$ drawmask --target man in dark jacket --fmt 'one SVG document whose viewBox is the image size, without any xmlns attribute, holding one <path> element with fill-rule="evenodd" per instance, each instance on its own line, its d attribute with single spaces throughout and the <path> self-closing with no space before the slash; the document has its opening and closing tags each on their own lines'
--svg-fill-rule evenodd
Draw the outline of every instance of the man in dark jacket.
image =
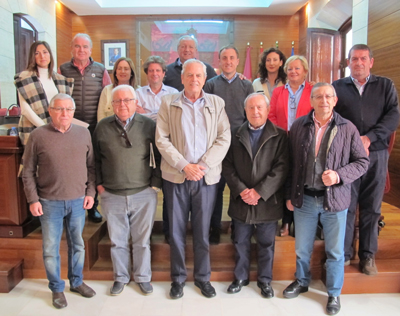
<svg viewBox="0 0 400 316">
<path fill-rule="evenodd" d="M 369 160 L 356 127 L 351 122 L 332 111 L 337 101 L 335 90 L 329 83 L 317 83 L 313 88 L 311 94 L 311 104 L 314 109 L 308 115 L 301 117 L 294 122 L 291 129 L 289 142 L 290 146 L 291 170 L 288 177 L 287 194 L 287 206 L 289 210 L 294 210 L 296 262 L 296 280 L 284 290 L 283 296 L 287 298 L 295 298 L 301 293 L 308 291 L 308 285 L 311 280 L 310 263 L 318 220 L 322 223 L 325 237 L 326 265 L 326 286 L 329 297 L 326 309 L 328 315 L 336 315 L 340 310 L 340 295 L 344 278 L 344 241 L 346 226 L 347 210 L 350 204 L 351 194 L 351 183 L 364 174 L 368 167 Z"/>
<path fill-rule="evenodd" d="M 176 61 L 168 65 L 167 66 L 167 71 L 166 76 L 164 80 L 164 84 L 171 87 L 175 88 L 179 91 L 183 91 L 184 86 L 181 80 L 182 67 L 185 62 L 190 59 L 196 58 L 198 45 L 197 40 L 189 35 L 184 35 L 178 39 L 177 51 L 179 56 Z M 207 79 L 213 78 L 217 75 L 213 67 L 207 63 L 203 62 L 206 67 L 206 75 Z"/>
<path fill-rule="evenodd" d="M 347 224 L 345 240 L 345 265 L 350 264 L 350 260 L 353 256 L 354 227 L 357 205 L 359 206 L 359 244 L 358 255 L 360 260 L 359 265 L 360 271 L 368 276 L 377 274 L 374 256 L 378 249 L 378 222 L 381 215 L 381 207 L 385 186 L 389 155 L 388 151 L 390 136 L 396 130 L 399 123 L 398 95 L 393 82 L 388 78 L 372 75 L 370 71 L 374 62 L 370 48 L 363 44 L 357 44 L 351 48 L 348 58 L 348 65 L 350 69 L 350 76 L 333 82 L 338 98 L 336 110 L 340 115 L 349 120 L 356 126 L 360 134 L 364 146 L 369 154 L 370 164 L 367 172 L 352 184 L 352 197 L 347 216 Z"/>
<path fill-rule="evenodd" d="M 274 292 L 271 286 L 274 253 L 275 235 L 278 220 L 282 218 L 283 194 L 283 184 L 285 183 L 288 170 L 288 144 L 286 132 L 267 120 L 269 111 L 269 103 L 264 94 L 252 93 L 245 99 L 245 110 L 248 121 L 233 129 L 231 145 L 223 164 L 223 173 L 230 189 L 230 203 L 228 213 L 233 220 L 235 228 L 234 241 L 236 252 L 235 279 L 228 289 L 228 293 L 238 293 L 242 287 L 249 284 L 250 255 L 251 238 L 255 230 L 258 250 L 258 279 L 257 283 L 263 297 L 270 298 L 274 296 Z"/>
</svg>

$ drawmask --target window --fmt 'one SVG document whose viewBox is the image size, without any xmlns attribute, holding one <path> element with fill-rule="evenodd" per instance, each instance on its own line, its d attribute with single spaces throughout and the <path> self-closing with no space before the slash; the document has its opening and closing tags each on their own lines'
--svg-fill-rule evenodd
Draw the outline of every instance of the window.
<svg viewBox="0 0 400 316">
<path fill-rule="evenodd" d="M 137 19 L 137 39 L 140 39 L 137 43 L 137 58 L 136 62 L 137 68 L 139 68 L 149 56 L 154 55 L 160 56 L 169 64 L 173 62 L 178 58 L 177 49 L 177 42 L 180 37 L 187 34 L 197 39 L 198 43 L 198 59 L 211 65 L 215 68 L 219 67 L 218 53 L 220 48 L 226 45 L 233 44 L 234 35 L 233 32 L 233 21 L 229 19 L 185 19 L 161 20 Z M 139 81 L 142 86 L 147 84 L 145 76 L 139 76 L 143 73 L 140 68 L 138 72 Z"/>
</svg>

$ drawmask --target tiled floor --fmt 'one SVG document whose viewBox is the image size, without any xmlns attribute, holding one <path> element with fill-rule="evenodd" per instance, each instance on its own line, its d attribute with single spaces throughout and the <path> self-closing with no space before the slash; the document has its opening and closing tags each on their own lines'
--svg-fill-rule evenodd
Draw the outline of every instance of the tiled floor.
<svg viewBox="0 0 400 316">
<path fill-rule="evenodd" d="M 212 282 L 217 291 L 217 297 L 210 299 L 204 298 L 192 282 L 188 282 L 184 290 L 183 298 L 176 300 L 171 300 L 168 295 L 170 286 L 169 282 L 153 282 L 154 293 L 148 296 L 141 295 L 138 286 L 132 282 L 127 286 L 122 294 L 116 297 L 108 295 L 111 282 L 107 281 L 88 281 L 87 283 L 96 290 L 97 295 L 90 299 L 84 298 L 74 293 L 69 292 L 69 286 L 65 293 L 69 304 L 67 308 L 57 311 L 51 304 L 51 294 L 47 287 L 47 280 L 39 279 L 24 279 L 9 294 L 0 294 L 0 316 L 26 315 L 43 316 L 49 315 L 122 316 L 126 315 L 133 316 L 178 316 L 182 315 L 189 316 L 226 316 L 282 316 L 305 316 L 324 315 L 327 297 L 322 282 L 318 281 L 312 283 L 310 291 L 301 295 L 297 298 L 289 300 L 282 297 L 282 291 L 288 285 L 290 281 L 281 281 L 273 282 L 275 297 L 271 299 L 263 299 L 260 294 L 255 282 L 244 288 L 240 293 L 232 295 L 225 293 L 230 282 Z M 391 316 L 400 315 L 400 294 L 365 294 L 361 295 L 341 295 L 342 311 L 337 315 L 356 316 L 380 315 Z"/>
</svg>

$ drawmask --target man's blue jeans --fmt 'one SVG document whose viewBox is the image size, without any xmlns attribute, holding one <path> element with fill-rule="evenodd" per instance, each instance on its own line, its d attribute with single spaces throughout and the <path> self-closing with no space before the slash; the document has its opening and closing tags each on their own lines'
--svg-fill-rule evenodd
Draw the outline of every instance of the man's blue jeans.
<svg viewBox="0 0 400 316">
<path fill-rule="evenodd" d="M 43 250 L 43 256 L 46 273 L 49 283 L 49 287 L 52 292 L 63 292 L 65 287 L 65 283 L 60 276 L 60 255 L 59 250 L 63 229 L 63 225 L 65 224 L 67 244 L 68 244 L 68 278 L 72 287 L 76 287 L 81 285 L 83 281 L 83 277 L 82 273 L 85 257 L 84 242 L 82 237 L 82 233 L 85 222 L 85 211 L 83 208 L 84 197 L 72 200 L 52 200 L 40 199 L 43 211 L 43 215 L 39 217 L 42 228 Z"/>
<path fill-rule="evenodd" d="M 310 267 L 310 260 L 313 249 L 319 215 L 323 228 L 325 239 L 325 250 L 327 258 L 326 263 L 326 285 L 329 296 L 339 296 L 343 285 L 344 277 L 344 240 L 346 228 L 347 209 L 339 212 L 331 212 L 325 211 L 323 207 L 324 197 L 313 197 L 304 195 L 302 208 L 294 208 L 295 234 L 296 264 L 296 277 L 302 286 L 308 286 L 311 280 Z"/>
</svg>

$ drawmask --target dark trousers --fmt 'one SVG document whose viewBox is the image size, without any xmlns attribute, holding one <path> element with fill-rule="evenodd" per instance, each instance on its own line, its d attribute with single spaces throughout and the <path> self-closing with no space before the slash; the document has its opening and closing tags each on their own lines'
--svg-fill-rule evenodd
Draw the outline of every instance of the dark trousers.
<svg viewBox="0 0 400 316">
<path fill-rule="evenodd" d="M 353 254 L 354 224 L 356 215 L 357 203 L 359 206 L 359 250 L 358 254 L 360 259 L 374 256 L 378 249 L 378 223 L 381 213 L 381 206 L 384 192 L 388 162 L 388 151 L 386 150 L 374 151 L 369 153 L 370 164 L 368 170 L 363 176 L 352 183 L 351 202 L 350 206 L 348 210 L 345 243 L 345 261 L 350 260 Z"/>
<path fill-rule="evenodd" d="M 221 224 L 223 205 L 223 194 L 226 183 L 225 177 L 221 176 L 221 178 L 218 184 L 217 185 L 217 193 L 216 200 L 211 219 L 210 227 L 216 228 L 219 229 L 221 228 Z"/>
<path fill-rule="evenodd" d="M 283 209 L 283 213 L 282 224 L 289 224 L 289 226 L 293 223 L 294 219 L 293 211 L 288 210 L 286 206 L 286 201 L 285 199 Z"/>
<path fill-rule="evenodd" d="M 244 280 L 249 278 L 250 265 L 251 259 L 251 238 L 254 232 L 255 232 L 257 243 L 258 271 L 258 281 L 269 283 L 272 279 L 272 274 L 274 254 L 275 238 L 277 222 L 273 222 L 258 224 L 247 224 L 233 219 L 233 221 L 235 227 L 234 244 L 236 251 L 236 263 L 234 271 L 235 278 L 239 280 Z"/>
<path fill-rule="evenodd" d="M 210 257 L 209 252 L 209 231 L 211 215 L 215 203 L 217 188 L 217 184 L 211 185 L 206 185 L 204 178 L 199 181 L 191 181 L 185 180 L 182 184 L 178 184 L 163 180 L 163 185 L 168 212 L 170 233 L 171 276 L 172 282 L 185 282 L 187 275 L 185 261 L 186 230 L 190 212 L 193 235 L 194 268 L 194 279 L 200 281 L 209 281 L 211 273 Z"/>
<path fill-rule="evenodd" d="M 165 198 L 165 193 L 164 188 L 162 188 L 163 196 L 162 216 L 163 222 L 163 231 L 164 235 L 169 235 L 169 227 L 168 212 L 166 203 Z"/>
</svg>

